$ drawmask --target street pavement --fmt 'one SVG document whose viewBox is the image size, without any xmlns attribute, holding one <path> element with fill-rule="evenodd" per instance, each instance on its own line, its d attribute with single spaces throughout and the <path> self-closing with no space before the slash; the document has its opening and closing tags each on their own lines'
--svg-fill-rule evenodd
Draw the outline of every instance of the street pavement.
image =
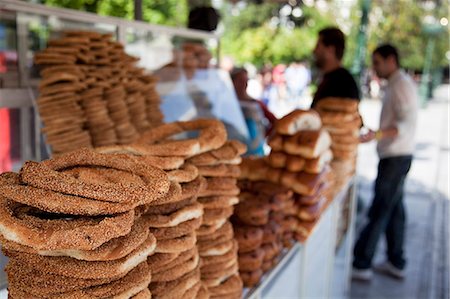
<svg viewBox="0 0 450 299">
<path fill-rule="evenodd" d="M 415 157 L 405 186 L 405 203 L 407 211 L 407 226 L 405 250 L 408 261 L 405 280 L 398 280 L 376 273 L 373 280 L 365 283 L 356 281 L 352 282 L 350 298 L 449 298 L 449 265 L 450 245 L 449 227 L 450 203 L 449 176 L 449 123 L 450 119 L 449 112 L 449 85 L 442 85 L 434 92 L 434 98 L 427 103 L 426 107 L 421 108 L 419 114 Z M 358 171 L 360 203 L 358 209 L 357 231 L 361 230 L 373 193 L 373 183 L 376 177 L 378 158 L 376 154 L 375 142 L 361 145 L 359 149 Z M 377 129 L 381 107 L 380 100 L 365 100 L 361 102 L 360 109 L 366 126 Z M 386 247 L 383 237 L 378 247 L 374 263 L 384 262 Z"/>
</svg>

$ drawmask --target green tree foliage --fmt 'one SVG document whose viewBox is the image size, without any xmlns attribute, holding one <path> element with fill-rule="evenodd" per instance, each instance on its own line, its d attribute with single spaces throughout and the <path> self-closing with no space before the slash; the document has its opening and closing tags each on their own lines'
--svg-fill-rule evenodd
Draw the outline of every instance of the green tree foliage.
<svg viewBox="0 0 450 299">
<path fill-rule="evenodd" d="M 367 58 L 366 65 L 370 65 L 371 54 L 376 47 L 384 43 L 390 43 L 394 45 L 398 48 L 401 58 L 401 63 L 404 68 L 415 70 L 422 70 L 424 63 L 426 46 L 429 39 L 430 35 L 424 32 L 423 27 L 426 13 L 434 15 L 437 21 L 445 15 L 445 11 L 448 11 L 448 5 L 445 1 L 441 1 L 442 6 L 433 11 L 427 12 L 424 9 L 421 1 L 413 0 L 386 1 L 384 0 L 373 0 L 370 16 L 370 21 L 368 33 Z M 442 27 L 440 32 L 435 36 L 436 40 L 436 45 L 433 57 L 433 67 L 443 66 L 449 62 L 445 59 L 445 54 L 449 49 L 449 33 L 448 28 Z M 347 50 L 346 64 L 350 64 L 356 49 L 356 44 L 355 44 L 358 26 L 354 26 L 348 39 L 349 40 Z M 357 4 L 353 9 L 351 18 L 353 23 L 358 24 L 358 13 L 359 5 Z"/>
<path fill-rule="evenodd" d="M 155 24 L 174 26 L 183 26 L 187 23 L 188 9 L 187 1 L 171 0 L 142 0 L 143 12 L 143 21 Z M 134 11 L 134 1 L 130 0 L 43 0 L 46 5 L 68 8 L 97 13 L 101 15 L 118 17 L 128 19 L 133 19 Z"/>
<path fill-rule="evenodd" d="M 287 63 L 296 60 L 309 59 L 317 38 L 317 33 L 321 28 L 332 24 L 333 18 L 326 14 L 320 14 L 316 9 L 308 7 L 303 7 L 303 15 L 298 18 L 292 17 L 286 20 L 295 23 L 295 28 L 289 28 L 285 26 L 276 26 L 271 24 L 272 18 L 279 18 L 279 13 L 280 5 L 271 3 L 258 5 L 250 4 L 240 11 L 238 15 L 233 15 L 225 9 L 221 12 L 225 17 L 224 21 L 226 30 L 222 39 L 222 52 L 226 55 L 232 56 L 238 64 L 250 62 L 260 67 L 267 63 Z"/>
</svg>

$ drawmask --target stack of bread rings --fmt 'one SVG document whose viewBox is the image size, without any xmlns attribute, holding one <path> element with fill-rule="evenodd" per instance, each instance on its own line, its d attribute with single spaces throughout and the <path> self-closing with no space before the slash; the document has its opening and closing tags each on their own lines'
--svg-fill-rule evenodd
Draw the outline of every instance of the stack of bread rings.
<svg viewBox="0 0 450 299">
<path fill-rule="evenodd" d="M 237 185 L 237 179 L 240 174 L 239 164 L 242 156 L 246 151 L 246 145 L 234 140 L 228 141 L 223 140 L 220 147 L 192 157 L 188 160 L 199 168 L 199 173 L 206 179 L 207 188 L 201 192 L 198 199 L 205 209 L 202 225 L 197 231 L 199 252 L 201 256 L 202 264 L 201 270 L 202 280 L 208 288 L 212 298 L 240 298 L 242 291 L 242 282 L 239 276 L 237 255 L 238 245 L 234 237 L 233 227 L 229 219 L 233 213 L 234 207 L 239 201 L 239 189 Z"/>
<path fill-rule="evenodd" d="M 145 211 L 147 219 L 154 219 L 152 231 L 159 241 L 158 237 L 168 239 L 172 232 L 176 235 L 177 230 L 158 226 L 162 219 L 167 219 L 167 225 L 173 225 L 180 230 L 194 229 L 196 241 L 195 251 L 200 257 L 200 262 L 195 274 L 173 281 L 166 277 L 158 283 L 153 283 L 149 286 L 153 294 L 161 293 L 161 298 L 177 298 L 179 293 L 167 294 L 167 287 L 179 292 L 180 286 L 191 290 L 193 281 L 198 282 L 201 277 L 201 289 L 195 298 L 236 298 L 240 298 L 242 290 L 242 283 L 238 274 L 237 263 L 237 245 L 235 241 L 232 226 L 227 220 L 233 212 L 233 205 L 237 203 L 239 190 L 236 185 L 236 178 L 239 174 L 239 168 L 235 164 L 240 163 L 240 155 L 246 151 L 245 146 L 235 141 L 226 141 L 227 136 L 224 126 L 220 121 L 209 119 L 200 119 L 195 121 L 168 123 L 150 130 L 143 134 L 134 147 L 160 157 L 182 157 L 185 161 L 183 171 L 177 170 L 168 171 L 169 177 L 177 178 L 182 184 L 181 201 L 174 202 L 172 206 L 167 205 L 156 208 L 153 206 Z M 158 260 L 161 266 L 173 257 L 172 251 L 161 251 L 152 257 Z M 191 170 L 195 169 L 195 180 L 189 183 L 182 177 Z M 193 206 L 202 211 L 202 218 L 192 221 L 194 213 Z M 174 269 L 178 270 L 180 263 L 174 263 Z M 174 246 L 167 241 L 167 250 Z M 201 187 L 193 188 L 196 184 Z M 195 275 L 196 279 L 191 277 Z"/>
<path fill-rule="evenodd" d="M 320 114 L 324 129 L 328 131 L 332 139 L 331 148 L 334 157 L 331 163 L 331 167 L 336 175 L 336 183 L 335 187 L 336 191 L 341 189 L 348 181 L 355 171 L 359 139 L 359 131 L 362 124 L 361 117 L 358 111 L 358 101 L 353 99 L 339 98 L 325 98 L 318 102 L 314 109 Z"/>
<path fill-rule="evenodd" d="M 236 206 L 233 218 L 233 223 L 236 237 L 239 247 L 239 268 L 241 277 L 246 287 L 251 287 L 257 284 L 265 272 L 269 270 L 277 263 L 277 259 L 284 246 L 289 247 L 292 243 L 293 237 L 291 231 L 284 235 L 284 226 L 285 210 L 294 206 L 293 192 L 289 189 L 280 185 L 266 181 L 252 181 L 241 178 L 239 182 L 239 186 L 241 190 L 240 196 L 240 203 Z"/>
<path fill-rule="evenodd" d="M 250 172 L 256 167 L 268 173 L 264 178 L 275 183 L 279 183 L 291 189 L 295 195 L 295 209 L 291 209 L 285 220 L 285 226 L 294 228 L 296 240 L 304 241 L 308 236 L 312 228 L 331 198 L 330 192 L 333 179 L 333 175 L 328 165 L 333 156 L 330 150 L 331 139 L 327 131 L 323 129 L 320 117 L 314 110 L 295 110 L 278 121 L 276 125 L 274 134 L 270 136 L 268 144 L 271 148 L 271 154 L 263 161 L 250 159 L 241 165 L 242 172 L 251 180 L 260 179 Z M 307 230 L 303 229 L 307 226 Z"/>
<path fill-rule="evenodd" d="M 163 119 L 160 107 L 160 99 L 155 89 L 156 78 L 145 73 L 143 69 L 135 66 L 138 59 L 126 54 L 122 44 L 112 40 L 112 35 L 86 31 L 66 31 L 61 38 L 50 40 L 46 49 L 35 55 L 35 64 L 40 65 L 42 79 L 39 86 L 39 97 L 37 101 L 37 106 L 44 125 L 42 131 L 46 134 L 47 142 L 52 148 L 53 154 L 59 154 L 83 147 L 93 147 L 120 144 L 128 144 L 136 140 L 141 132 L 161 124 Z"/>
<path fill-rule="evenodd" d="M 147 163 L 145 164 L 127 155 L 117 156 L 100 153 L 87 149 L 83 149 L 40 162 L 26 162 L 19 173 L 4 173 L 0 175 L 0 235 L 3 253 L 10 258 L 6 270 L 9 282 L 8 290 L 10 298 L 152 298 L 148 287 L 152 277 L 151 270 L 147 263 L 147 258 L 153 255 L 157 247 L 157 240 L 149 230 L 148 220 L 142 216 L 141 206 L 163 201 L 168 195 L 170 184 L 168 175 L 162 170 Z"/>
</svg>

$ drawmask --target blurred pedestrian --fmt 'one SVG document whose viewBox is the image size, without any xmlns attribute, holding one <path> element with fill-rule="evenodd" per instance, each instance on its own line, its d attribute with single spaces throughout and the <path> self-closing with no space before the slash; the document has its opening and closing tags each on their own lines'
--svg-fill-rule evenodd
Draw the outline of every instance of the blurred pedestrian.
<svg viewBox="0 0 450 299">
<path fill-rule="evenodd" d="M 275 116 L 268 110 L 264 103 L 250 97 L 247 92 L 248 80 L 248 72 L 243 68 L 236 68 L 231 71 L 231 76 L 235 89 L 249 132 L 250 138 L 247 143 L 248 149 L 247 154 L 252 155 L 264 155 L 264 148 L 265 138 L 271 130 L 273 125 L 276 120 Z"/>
<path fill-rule="evenodd" d="M 335 27 L 329 27 L 320 31 L 317 43 L 313 53 L 314 54 L 315 64 L 320 71 L 321 79 L 311 105 L 312 108 L 322 99 L 329 97 L 353 99 L 359 101 L 360 97 L 357 85 L 354 79 L 347 69 L 342 67 L 342 60 L 345 48 L 345 37 L 342 31 Z"/>
<path fill-rule="evenodd" d="M 387 261 L 374 268 L 397 278 L 403 278 L 406 262 L 404 253 L 405 217 L 405 210 L 403 201 L 404 183 L 411 166 L 413 156 L 418 107 L 416 86 L 410 76 L 400 69 L 399 56 L 396 48 L 388 44 L 378 47 L 373 53 L 372 58 L 374 70 L 379 78 L 388 80 L 384 95 L 380 120 L 380 129 L 376 132 L 370 131 L 360 139 L 363 143 L 374 139 L 378 141 L 377 150 L 380 160 L 378 166 L 378 173 L 374 190 L 374 197 L 368 215 L 368 222 L 361 232 L 354 249 L 353 271 L 352 275 L 354 279 L 370 280 L 372 276 L 372 262 L 376 249 L 377 244 L 381 236 L 385 233 L 387 244 Z"/>
</svg>

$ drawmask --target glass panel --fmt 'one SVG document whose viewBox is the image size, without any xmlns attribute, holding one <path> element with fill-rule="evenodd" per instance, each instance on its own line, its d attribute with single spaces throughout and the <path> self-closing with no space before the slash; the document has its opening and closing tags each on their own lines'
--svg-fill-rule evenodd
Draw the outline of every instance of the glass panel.
<svg viewBox="0 0 450 299">
<path fill-rule="evenodd" d="M 0 88 L 14 88 L 18 87 L 19 78 L 18 65 L 17 40 L 16 35 L 16 14 L 13 12 L 1 11 L 0 18 Z"/>
</svg>

